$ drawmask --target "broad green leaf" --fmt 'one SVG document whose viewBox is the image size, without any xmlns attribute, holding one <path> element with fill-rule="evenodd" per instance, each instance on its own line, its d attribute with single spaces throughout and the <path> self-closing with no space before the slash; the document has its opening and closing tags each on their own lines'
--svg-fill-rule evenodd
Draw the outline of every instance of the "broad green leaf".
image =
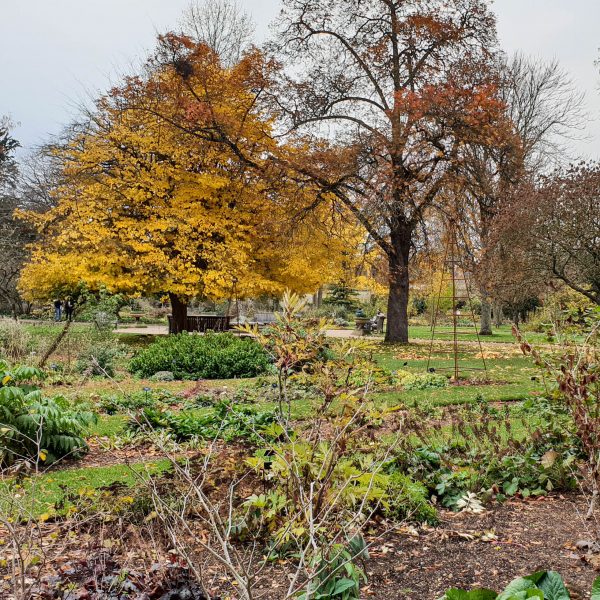
<svg viewBox="0 0 600 600">
<path fill-rule="evenodd" d="M 595 580 L 592 587 L 591 598 L 591 600 L 600 600 L 600 577 L 599 577 L 595 579 Z"/>
<path fill-rule="evenodd" d="M 505 600 L 527 600 L 532 598 L 536 598 L 540 600 L 544 600 L 544 595 L 542 591 L 538 589 L 532 589 L 530 590 L 517 592 L 516 594 L 512 595 Z"/>
<path fill-rule="evenodd" d="M 469 591 L 468 600 L 496 600 L 497 596 L 497 593 L 491 590 L 487 589 L 481 589 L 477 590 L 474 590 L 470 592 Z"/>
<path fill-rule="evenodd" d="M 530 578 L 518 578 L 512 581 L 506 588 L 497 598 L 497 600 L 510 600 L 523 598 L 527 598 L 527 595 L 523 595 L 519 596 L 519 593 L 528 591 L 529 590 L 535 590 L 537 586 L 535 582 Z"/>
<path fill-rule="evenodd" d="M 552 571 L 548 571 L 539 581 L 537 585 L 544 593 L 544 600 L 570 600 L 570 595 L 566 588 L 560 575 L 556 572 Z"/>
<path fill-rule="evenodd" d="M 468 600 L 469 596 L 467 591 L 463 590 L 455 589 L 451 589 L 446 591 L 445 595 L 442 600 Z"/>
<path fill-rule="evenodd" d="M 507 496 L 513 496 L 518 490 L 519 481 L 517 478 L 513 478 L 510 482 L 505 482 L 503 485 L 503 490 Z"/>
<path fill-rule="evenodd" d="M 340 595 L 344 592 L 356 586 L 356 582 L 348 578 L 344 578 L 337 581 L 333 590 L 332 593 L 333 596 Z"/>
</svg>

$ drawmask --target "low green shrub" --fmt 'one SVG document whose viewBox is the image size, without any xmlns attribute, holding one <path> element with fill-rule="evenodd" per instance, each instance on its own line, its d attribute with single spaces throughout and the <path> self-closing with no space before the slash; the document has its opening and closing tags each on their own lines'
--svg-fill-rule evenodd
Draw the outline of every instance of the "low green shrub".
<svg viewBox="0 0 600 600">
<path fill-rule="evenodd" d="M 412 477 L 423 484 L 430 494 L 436 495 L 443 505 L 455 510 L 460 499 L 469 492 L 491 496 L 500 501 L 512 496 L 525 497 L 543 495 L 553 490 L 566 491 L 574 489 L 577 484 L 574 474 L 574 462 L 577 458 L 570 447 L 559 447 L 548 450 L 533 443 L 525 445 L 506 454 L 495 454 L 491 448 L 489 452 L 471 452 L 462 444 L 452 444 L 417 448 L 405 461 L 405 467 Z"/>
<path fill-rule="evenodd" d="M 449 589 L 440 600 L 525 600 L 529 598 L 545 600 L 569 600 L 571 596 L 559 574 L 553 571 L 540 571 L 528 576 L 515 579 L 499 594 L 489 589 L 479 589 L 468 591 L 457 589 Z M 600 577 L 593 582 L 591 594 L 591 600 L 600 600 Z"/>
<path fill-rule="evenodd" d="M 442 375 L 433 373 L 412 373 L 400 370 L 395 373 L 396 382 L 405 390 L 419 390 L 439 388 L 443 388 L 448 386 L 448 378 Z"/>
<path fill-rule="evenodd" d="M 122 353 L 119 348 L 112 345 L 99 344 L 93 345 L 80 355 L 77 360 L 76 368 L 78 372 L 98 376 L 106 376 L 113 377 L 115 374 L 115 362 Z"/>
<path fill-rule="evenodd" d="M 168 405 L 176 402 L 178 399 L 170 390 L 145 388 L 142 390 L 124 394 L 104 394 L 92 398 L 100 410 L 109 415 L 134 411 L 146 408 L 164 408 Z"/>
<path fill-rule="evenodd" d="M 336 544 L 325 552 L 319 551 L 311 562 L 317 576 L 308 584 L 308 588 L 297 595 L 298 600 L 320 599 L 325 600 L 359 600 L 361 583 L 366 581 L 366 574 L 356 563 L 360 560 L 364 560 L 369 558 L 367 547 L 362 536 L 356 536 L 349 541 L 348 545 Z"/>
<path fill-rule="evenodd" d="M 222 379 L 255 376 L 265 372 L 269 364 L 268 354 L 253 340 L 241 338 L 229 333 L 211 333 L 200 335 L 183 333 L 178 335 L 164 337 L 158 340 L 137 354 L 130 362 L 130 372 L 143 377 L 150 377 L 161 371 L 171 371 L 177 379 Z"/>
<path fill-rule="evenodd" d="M 132 431 L 149 430 L 165 430 L 173 436 L 179 443 L 193 438 L 206 439 L 214 439 L 218 438 L 228 441 L 243 438 L 257 443 L 262 438 L 276 439 L 281 432 L 281 428 L 276 424 L 276 414 L 272 411 L 255 412 L 251 407 L 232 405 L 225 402 L 221 402 L 215 405 L 214 409 L 201 415 L 196 411 L 182 411 L 178 412 L 153 408 L 145 408 L 129 422 L 128 429 Z"/>
<path fill-rule="evenodd" d="M 17 367 L 10 372 L 5 364 L 0 363 L 0 465 L 4 466 L 9 465 L 18 460 L 41 461 L 48 464 L 66 456 L 77 457 L 87 451 L 87 445 L 83 436 L 87 427 L 96 421 L 96 416 L 91 412 L 73 409 L 63 397 L 47 398 L 43 396 L 36 383 L 43 378 L 43 372 L 31 367 Z"/>
<path fill-rule="evenodd" d="M 391 475 L 389 481 L 387 488 L 387 498 L 384 508 L 384 515 L 389 518 L 395 521 L 401 521 L 408 520 L 414 522 L 421 523 L 425 522 L 434 525 L 438 523 L 438 516 L 436 508 L 429 501 L 427 488 L 421 483 L 414 480 L 408 475 L 397 472 Z"/>
</svg>

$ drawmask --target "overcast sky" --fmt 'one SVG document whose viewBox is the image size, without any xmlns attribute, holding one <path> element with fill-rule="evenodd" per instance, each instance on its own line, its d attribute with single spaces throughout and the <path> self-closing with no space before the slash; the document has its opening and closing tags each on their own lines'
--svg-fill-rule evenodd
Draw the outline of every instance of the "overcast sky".
<svg viewBox="0 0 600 600">
<path fill-rule="evenodd" d="M 8 114 L 18 125 L 14 133 L 26 149 L 44 141 L 48 135 L 56 133 L 74 116 L 77 103 L 92 91 L 101 91 L 152 48 L 155 34 L 176 27 L 188 0 L 0 0 L 0 116 Z M 586 157 L 600 157 L 600 77 L 594 61 L 600 54 L 600 0 L 496 0 L 493 6 L 498 16 L 498 28 L 502 45 L 509 53 L 517 50 L 549 60 L 556 58 L 571 75 L 579 88 L 585 92 L 590 121 L 584 139 L 574 142 L 574 151 Z M 268 25 L 278 12 L 279 0 L 239 0 L 256 22 L 259 42 L 268 35 Z"/>
</svg>

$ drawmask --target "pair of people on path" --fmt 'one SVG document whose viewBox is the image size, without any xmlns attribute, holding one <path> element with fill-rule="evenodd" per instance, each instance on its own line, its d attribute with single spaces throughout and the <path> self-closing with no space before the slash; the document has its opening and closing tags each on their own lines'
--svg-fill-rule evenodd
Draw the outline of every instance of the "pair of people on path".
<svg viewBox="0 0 600 600">
<path fill-rule="evenodd" d="M 74 310 L 74 304 L 73 300 L 69 296 L 64 303 L 58 297 L 54 302 L 54 318 L 56 322 L 61 321 L 63 309 L 64 307 L 65 319 L 72 322 Z"/>
</svg>

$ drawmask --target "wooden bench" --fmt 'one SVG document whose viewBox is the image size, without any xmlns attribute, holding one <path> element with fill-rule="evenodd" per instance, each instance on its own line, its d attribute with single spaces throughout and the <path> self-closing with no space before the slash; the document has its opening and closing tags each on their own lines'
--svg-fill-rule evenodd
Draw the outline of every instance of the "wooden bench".
<svg viewBox="0 0 600 600">
<path fill-rule="evenodd" d="M 191 332 L 197 332 L 204 333 L 208 331 L 222 332 L 230 329 L 231 316 L 203 315 L 188 315 L 186 321 L 184 328 L 184 331 Z M 175 329 L 172 315 L 168 315 L 169 333 L 171 334 L 175 333 Z"/>
<path fill-rule="evenodd" d="M 260 312 L 255 314 L 255 318 L 253 322 L 260 326 L 268 325 L 276 322 L 275 312 Z"/>
</svg>

